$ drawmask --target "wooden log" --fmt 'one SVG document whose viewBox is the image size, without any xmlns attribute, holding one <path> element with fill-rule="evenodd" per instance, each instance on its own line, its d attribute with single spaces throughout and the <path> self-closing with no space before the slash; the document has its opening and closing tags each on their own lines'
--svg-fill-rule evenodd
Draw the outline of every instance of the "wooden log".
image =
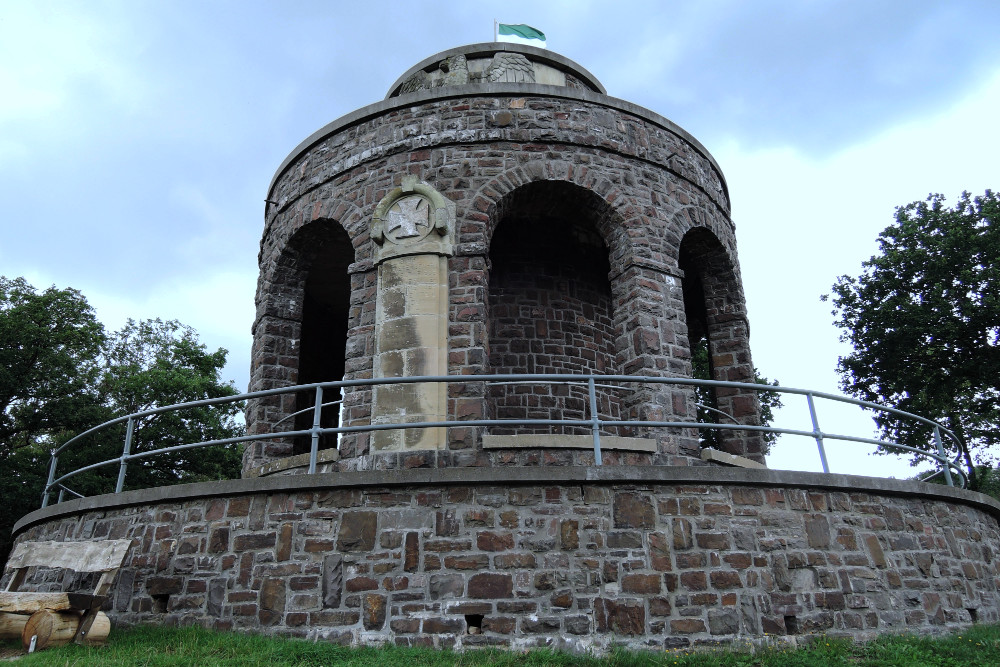
<svg viewBox="0 0 1000 667">
<path fill-rule="evenodd" d="M 25 624 L 29 618 L 29 614 L 20 614 L 0 612 L 0 640 L 20 639 Z"/>
<path fill-rule="evenodd" d="M 30 614 L 43 609 L 60 610 L 71 609 L 69 593 L 55 592 L 38 593 L 34 592 L 1 592 L 0 597 L 0 611 L 7 612 Z"/>
<path fill-rule="evenodd" d="M 34 651 L 40 650 L 48 647 L 65 645 L 73 640 L 82 618 L 82 613 L 75 611 L 63 611 L 41 610 L 31 615 L 25 624 L 21 634 L 22 647 L 26 650 L 30 650 L 33 636 L 35 638 Z M 84 643 L 88 645 L 101 645 L 109 634 L 111 627 L 110 620 L 104 612 L 98 612 L 93 625 Z"/>
</svg>

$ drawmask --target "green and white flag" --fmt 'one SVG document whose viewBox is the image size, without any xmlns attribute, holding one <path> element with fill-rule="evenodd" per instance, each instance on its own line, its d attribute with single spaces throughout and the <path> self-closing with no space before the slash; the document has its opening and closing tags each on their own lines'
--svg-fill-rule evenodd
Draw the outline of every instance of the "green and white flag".
<svg viewBox="0 0 1000 667">
<path fill-rule="evenodd" d="M 546 38 L 544 33 L 530 26 L 523 24 L 506 24 L 498 23 L 497 41 L 504 42 L 518 43 L 541 48 L 546 48 Z"/>
</svg>

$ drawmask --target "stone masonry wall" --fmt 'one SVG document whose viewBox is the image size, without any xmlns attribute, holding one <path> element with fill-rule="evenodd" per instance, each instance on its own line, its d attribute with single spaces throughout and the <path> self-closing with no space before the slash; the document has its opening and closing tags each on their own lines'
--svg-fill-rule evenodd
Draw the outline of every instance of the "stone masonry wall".
<svg viewBox="0 0 1000 667">
<path fill-rule="evenodd" d="M 529 241 L 519 234 L 500 253 L 495 242 L 492 257 L 493 270 L 489 294 L 490 373 L 617 374 L 616 336 L 606 254 L 604 247 L 587 248 L 558 233 L 566 228 L 558 225 L 555 234 L 536 235 Z M 491 386 L 488 404 L 493 419 L 589 419 L 588 393 L 586 385 L 522 385 Z M 601 386 L 597 392 L 598 410 L 603 419 L 622 420 L 619 393 Z M 590 433 L 587 427 L 526 427 L 490 428 L 490 433 Z"/>
<path fill-rule="evenodd" d="M 300 487 L 239 495 L 186 498 L 142 506 L 98 507 L 51 519 L 26 529 L 17 540 L 130 538 L 134 541 L 107 611 L 117 623 L 188 624 L 292 635 L 346 643 L 392 642 L 401 645 L 596 648 L 624 645 L 639 648 L 673 648 L 775 635 L 789 639 L 820 633 L 865 638 L 887 631 L 936 632 L 1000 620 L 998 590 L 1000 539 L 994 504 L 977 494 L 956 494 L 974 503 L 912 493 L 918 484 L 828 475 L 824 481 L 848 482 L 842 490 L 810 488 L 822 476 L 761 471 L 730 471 L 727 482 L 698 481 L 694 470 L 687 481 L 641 481 L 634 469 L 604 468 L 604 481 L 586 481 L 586 471 L 564 469 L 559 481 L 516 483 L 525 473 L 500 474 L 497 470 L 452 477 L 451 483 L 385 483 L 400 472 L 367 478 L 378 483 L 360 487 L 361 476 L 323 475 L 313 478 L 317 490 Z M 879 491 L 865 483 L 886 485 L 896 492 Z M 794 478 L 801 486 L 777 486 Z"/>
<path fill-rule="evenodd" d="M 594 94 L 560 92 L 565 97 L 549 97 L 545 86 L 506 84 L 488 87 L 488 94 L 423 94 L 405 106 L 399 97 L 383 110 L 336 129 L 290 161 L 272 186 L 262 246 L 250 389 L 262 389 L 295 382 L 297 357 L 294 340 L 275 340 L 295 330 L 299 318 L 293 286 L 283 283 L 296 235 L 311 223 L 340 225 L 347 231 L 355 250 L 346 367 L 348 379 L 372 377 L 374 309 L 367 308 L 374 272 L 369 231 L 374 206 L 407 175 L 414 175 L 456 203 L 456 254 L 449 259 L 449 375 L 488 373 L 490 345 L 488 326 L 489 254 L 494 230 L 503 220 L 504 202 L 515 192 L 541 182 L 555 182 L 579 189 L 605 207 L 597 230 L 607 248 L 611 272 L 617 362 L 626 374 L 690 376 L 689 350 L 677 260 L 680 240 L 691 228 L 704 228 L 718 239 L 736 266 L 735 238 L 723 179 L 711 159 L 680 131 L 628 105 Z M 622 398 L 622 412 L 632 419 L 663 420 L 695 414 L 688 390 L 651 387 Z M 458 419 L 486 418 L 491 412 L 483 386 L 472 383 L 450 388 L 447 414 Z M 490 465 L 479 448 L 480 429 L 450 429 L 448 443 L 450 465 Z M 667 464 L 697 449 L 696 440 L 677 432 L 658 434 L 662 447 L 653 462 Z M 280 402 L 254 404 L 247 413 L 250 432 L 264 431 L 284 415 Z M 371 452 L 363 435 L 345 445 L 343 469 L 374 465 L 360 461 Z M 370 392 L 356 392 L 348 398 L 355 425 L 370 415 Z M 248 468 L 281 451 L 264 444 L 249 448 Z M 742 291 L 737 283 L 734 308 L 742 309 Z M 734 342 L 748 349 L 746 340 Z"/>
</svg>

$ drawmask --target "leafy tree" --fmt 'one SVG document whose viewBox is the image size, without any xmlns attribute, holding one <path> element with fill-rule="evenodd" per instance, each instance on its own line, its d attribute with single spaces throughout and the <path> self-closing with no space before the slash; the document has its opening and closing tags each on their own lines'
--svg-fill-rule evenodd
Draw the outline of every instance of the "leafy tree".
<svg viewBox="0 0 1000 667">
<path fill-rule="evenodd" d="M 717 405 L 713 388 L 706 386 L 696 386 L 695 391 L 698 406 L 697 411 L 699 423 L 724 423 L 728 419 L 717 411 Z M 692 358 L 693 376 L 698 379 L 712 379 L 710 365 L 708 341 L 702 337 L 694 346 Z M 773 423 L 775 409 L 782 407 L 781 393 L 774 391 L 762 390 L 757 393 L 760 406 L 760 425 L 769 426 Z M 702 429 L 698 432 L 702 447 L 719 447 L 722 433 L 717 430 Z M 763 445 L 763 454 L 767 455 L 779 435 L 775 433 L 762 433 Z M 772 381 L 761 375 L 758 369 L 754 367 L 754 383 L 764 385 L 779 386 L 779 381 Z"/>
<path fill-rule="evenodd" d="M 974 487 L 977 464 L 990 465 L 997 459 L 991 448 L 1000 438 L 1000 214 L 1000 199 L 988 189 L 982 197 L 963 193 L 954 208 L 947 208 L 942 194 L 896 208 L 895 222 L 879 234 L 879 253 L 864 263 L 860 277 L 841 276 L 832 287 L 835 322 L 843 331 L 840 339 L 853 345 L 853 352 L 841 358 L 838 367 L 844 391 L 858 398 L 887 405 L 939 421 L 960 438 L 959 448 Z M 930 426 L 877 412 L 876 424 L 883 438 L 926 450 L 934 450 Z"/>
<path fill-rule="evenodd" d="M 93 417 L 87 393 L 99 375 L 98 358 L 105 340 L 103 328 L 85 298 L 76 290 L 51 287 L 39 293 L 22 278 L 9 279 L 0 276 L 0 463 L 17 449 L 46 443 L 54 430 L 78 428 Z"/>
<path fill-rule="evenodd" d="M 98 395 L 109 415 L 118 416 L 147 410 L 158 406 L 237 395 L 238 391 L 229 383 L 220 381 L 220 373 L 226 362 L 227 351 L 221 348 L 211 353 L 199 340 L 195 330 L 176 321 L 148 320 L 137 322 L 130 319 L 121 330 L 111 335 L 103 353 L 104 366 L 98 388 Z M 242 409 L 241 403 L 227 403 L 141 417 L 135 424 L 132 445 L 132 453 L 196 442 L 230 438 L 242 435 L 243 429 L 235 419 Z M 138 488 L 237 477 L 240 469 L 240 454 L 236 445 L 222 447 L 198 448 L 131 461 L 128 468 L 128 486 Z M 124 439 L 114 438 L 119 451 Z"/>
<path fill-rule="evenodd" d="M 84 297 L 77 290 L 51 288 L 39 292 L 23 279 L 0 278 L 0 470 L 0 495 L 7 511 L 0 518 L 0 561 L 10 548 L 10 529 L 17 519 L 37 507 L 48 473 L 49 450 L 68 441 L 73 436 L 110 419 L 162 405 L 235 395 L 239 392 L 219 377 L 228 353 L 223 348 L 209 353 L 193 329 L 174 321 L 129 321 L 120 331 L 107 335 Z M 132 453 L 187 443 L 233 437 L 244 432 L 235 418 L 242 406 L 230 404 L 140 418 L 135 425 Z M 144 487 L 232 477 L 239 475 L 240 458 L 237 446 L 192 449 L 130 462 L 126 487 Z M 120 455 L 124 443 L 125 425 L 100 431 L 72 444 L 60 454 L 58 474 Z M 108 466 L 69 478 L 66 485 L 85 496 L 114 490 L 118 466 Z"/>
</svg>

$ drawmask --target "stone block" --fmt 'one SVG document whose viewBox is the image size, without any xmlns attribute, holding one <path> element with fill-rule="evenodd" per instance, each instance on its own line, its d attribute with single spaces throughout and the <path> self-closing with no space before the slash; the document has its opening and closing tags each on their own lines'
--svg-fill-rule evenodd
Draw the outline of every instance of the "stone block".
<svg viewBox="0 0 1000 667">
<path fill-rule="evenodd" d="M 233 549 L 237 552 L 244 552 L 262 549 L 271 549 L 276 545 L 277 535 L 274 531 L 266 533 L 252 533 L 236 536 L 233 540 Z"/>
<path fill-rule="evenodd" d="M 286 582 L 282 579 L 266 579 L 261 586 L 259 605 L 260 609 L 258 617 L 262 625 L 273 625 L 279 622 L 285 609 L 286 599 Z"/>
<path fill-rule="evenodd" d="M 630 635 L 635 636 L 645 634 L 645 609 L 637 600 L 617 600 L 599 597 L 594 599 L 594 619 L 596 632 L 601 633 L 611 632 L 622 635 Z"/>
<path fill-rule="evenodd" d="M 649 495 L 633 492 L 621 492 L 615 494 L 613 506 L 614 527 L 619 528 L 653 529 L 656 523 L 655 510 Z"/>
<path fill-rule="evenodd" d="M 829 521 L 825 515 L 811 515 L 806 518 L 805 525 L 807 540 L 810 547 L 822 549 L 830 547 L 831 539 Z"/>
<path fill-rule="evenodd" d="M 461 634 L 465 632 L 466 628 L 465 620 L 460 619 L 428 618 L 423 620 L 422 627 L 423 632 L 429 634 Z"/>
<path fill-rule="evenodd" d="M 385 624 L 387 599 L 386 596 L 377 594 L 366 594 L 362 596 L 362 619 L 364 628 L 370 631 L 381 630 Z"/>
<path fill-rule="evenodd" d="M 573 550 L 579 548 L 579 522 L 576 520 L 564 520 L 559 523 L 560 529 L 560 547 L 564 550 Z"/>
<path fill-rule="evenodd" d="M 405 572 L 416 572 L 419 567 L 419 558 L 420 554 L 419 547 L 419 534 L 415 532 L 408 532 L 405 537 L 404 558 L 403 567 Z"/>
<path fill-rule="evenodd" d="M 734 611 L 727 611 L 723 612 L 715 611 L 710 611 L 708 615 L 709 630 L 712 635 L 735 635 L 739 633 L 740 627 L 738 614 Z"/>
<path fill-rule="evenodd" d="M 627 574 L 621 577 L 620 583 L 622 592 L 649 595 L 659 594 L 662 589 L 662 584 L 660 575 L 654 574 Z"/>
<path fill-rule="evenodd" d="M 536 559 L 534 554 L 525 552 L 527 553 L 517 553 L 499 554 L 494 557 L 494 567 L 497 569 L 532 569 L 536 567 Z"/>
<path fill-rule="evenodd" d="M 510 598 L 513 594 L 513 581 L 510 575 L 482 573 L 471 576 L 468 582 L 468 597 L 474 599 L 493 599 Z"/>
<path fill-rule="evenodd" d="M 514 545 L 514 539 L 512 533 L 500 533 L 489 531 L 480 531 L 477 535 L 477 547 L 484 551 L 507 551 L 513 549 Z"/>
<path fill-rule="evenodd" d="M 465 581 L 463 576 L 455 574 L 443 574 L 441 575 L 434 575 L 430 577 L 429 592 L 432 600 L 453 598 L 451 599 L 458 599 L 463 597 L 465 593 Z"/>
<path fill-rule="evenodd" d="M 337 541 L 337 549 L 342 552 L 364 552 L 372 550 L 374 546 L 377 527 L 377 513 L 372 511 L 351 511 L 344 514 L 341 523 Z"/>
<path fill-rule="evenodd" d="M 326 608 L 336 608 L 340 606 L 343 587 L 343 560 L 341 554 L 332 554 L 327 556 L 323 560 L 322 583 L 322 590 L 323 606 Z"/>
</svg>

